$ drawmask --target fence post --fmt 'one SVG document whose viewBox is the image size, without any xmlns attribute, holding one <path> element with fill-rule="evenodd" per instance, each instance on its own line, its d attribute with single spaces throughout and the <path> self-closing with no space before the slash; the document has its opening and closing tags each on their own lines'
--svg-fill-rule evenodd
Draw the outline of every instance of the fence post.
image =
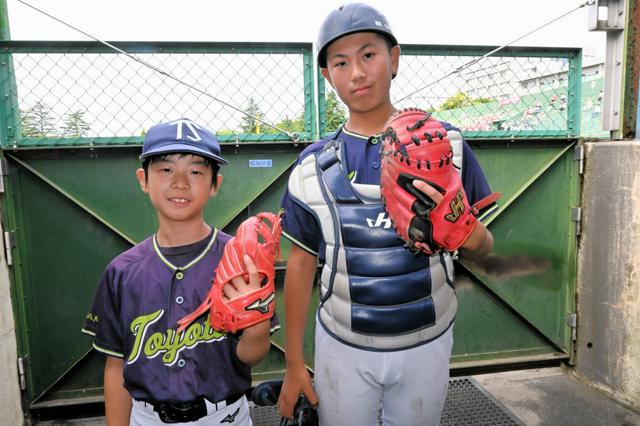
<svg viewBox="0 0 640 426">
<path fill-rule="evenodd" d="M 318 129 L 319 139 L 323 138 L 326 134 L 327 130 L 327 122 L 326 99 L 325 80 L 318 68 L 318 77 L 317 81 L 318 91 L 318 110 L 319 122 Z"/>
<path fill-rule="evenodd" d="M 304 90 L 305 102 L 304 123 L 304 127 L 309 138 L 313 141 L 318 140 L 318 135 L 317 116 L 315 108 L 315 84 L 313 68 L 314 68 L 313 49 L 303 51 L 304 73 Z"/>
<path fill-rule="evenodd" d="M 568 84 L 568 93 L 567 118 L 568 124 L 567 128 L 569 137 L 579 137 L 580 135 L 581 104 L 582 72 L 582 51 L 569 55 Z"/>
<path fill-rule="evenodd" d="M 12 286 L 6 254 L 5 250 L 0 250 L 0 305 L 0 325 L 0 357 L 6 362 L 0 363 L 0 377 L 4 377 L 7 381 L 4 391 L 0 397 L 0 410 L 5 424 L 24 424 L 24 415 L 21 399 L 21 384 L 18 380 L 19 374 L 18 353 L 16 325 L 12 303 Z M 13 71 L 12 55 L 7 48 L 0 50 L 0 93 L 2 97 L 0 101 L 0 150 L 8 145 L 8 138 L 14 138 L 20 134 L 20 123 L 17 106 L 15 77 Z M 0 0 L 0 42 L 10 39 L 8 11 L 6 0 Z M 4 236 L 7 229 L 7 218 L 2 216 L 0 224 L 0 234 Z M 0 202 L 6 215 L 6 200 L 4 196 Z M 5 178 L 0 173 L 0 180 Z M 3 192 L 6 186 L 2 183 Z M 0 157 L 4 157 L 1 151 Z"/>
<path fill-rule="evenodd" d="M 12 54 L 7 46 L 0 50 L 0 92 L 3 96 L 0 100 L 0 148 L 5 148 L 11 145 L 8 141 L 15 140 L 21 137 L 20 119 L 20 115 L 17 98 L 17 89 Z M 8 10 L 6 0 L 0 0 L 0 41 L 10 41 L 10 36 Z"/>
</svg>

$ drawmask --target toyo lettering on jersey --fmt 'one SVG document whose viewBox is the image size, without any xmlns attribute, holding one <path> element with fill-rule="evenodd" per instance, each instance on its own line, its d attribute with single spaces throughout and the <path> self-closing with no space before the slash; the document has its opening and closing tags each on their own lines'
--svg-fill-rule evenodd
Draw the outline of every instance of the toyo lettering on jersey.
<svg viewBox="0 0 640 426">
<path fill-rule="evenodd" d="M 161 355 L 162 362 L 168 366 L 173 365 L 178 359 L 178 355 L 185 349 L 190 349 L 201 343 L 210 343 L 224 339 L 226 334 L 214 329 L 210 324 L 208 319 L 203 323 L 195 322 L 179 334 L 173 329 L 167 329 L 165 333 L 159 332 L 149 333 L 150 326 L 160 320 L 165 312 L 162 308 L 155 312 L 137 317 L 131 322 L 130 331 L 135 337 L 134 343 L 131 352 L 127 358 L 128 365 L 134 363 L 142 356 L 151 359 Z"/>
</svg>

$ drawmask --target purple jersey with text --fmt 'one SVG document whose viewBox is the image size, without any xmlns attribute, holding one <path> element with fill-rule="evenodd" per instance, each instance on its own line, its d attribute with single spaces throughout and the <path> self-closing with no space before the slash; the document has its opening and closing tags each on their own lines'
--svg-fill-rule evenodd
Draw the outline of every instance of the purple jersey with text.
<svg viewBox="0 0 640 426">
<path fill-rule="evenodd" d="M 342 128 L 333 135 L 309 146 L 301 153 L 298 163 L 307 156 L 319 151 L 331 140 L 338 139 L 343 140 L 345 149 L 347 168 L 350 180 L 355 183 L 374 185 L 380 184 L 380 154 L 381 134 L 370 137 L 352 133 Z M 316 217 L 293 199 L 287 189 L 283 196 L 281 205 L 285 212 L 282 223 L 283 234 L 301 248 L 315 255 L 319 255 L 319 261 L 324 262 L 324 242 Z M 470 147 L 463 140 L 462 182 L 470 204 L 474 203 L 491 194 L 489 186 L 482 170 Z M 458 130 L 447 123 L 442 123 L 447 131 Z"/>
<path fill-rule="evenodd" d="M 125 386 L 134 399 L 151 402 L 166 401 L 187 401 L 202 396 L 214 402 L 246 392 L 251 386 L 251 370 L 236 357 L 237 335 L 226 334 L 212 328 L 205 314 L 180 334 L 176 334 L 177 321 L 197 308 L 209 293 L 214 272 L 230 236 L 217 230 L 210 235 L 203 251 L 183 267 L 174 266 L 160 251 L 154 237 L 148 238 L 112 260 L 103 274 L 83 331 L 94 336 L 94 348 L 105 354 L 123 359 Z"/>
</svg>

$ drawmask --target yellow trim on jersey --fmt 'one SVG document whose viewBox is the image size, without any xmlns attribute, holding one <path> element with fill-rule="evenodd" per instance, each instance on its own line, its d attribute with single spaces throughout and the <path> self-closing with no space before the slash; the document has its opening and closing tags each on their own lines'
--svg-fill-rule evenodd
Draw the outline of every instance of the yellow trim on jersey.
<svg viewBox="0 0 640 426">
<path fill-rule="evenodd" d="M 95 337 L 96 333 L 90 330 L 83 328 L 82 327 L 81 332 L 82 332 L 88 335 Z"/>
<path fill-rule="evenodd" d="M 218 235 L 218 229 L 214 227 L 214 233 L 206 247 L 203 252 L 190 262 L 186 265 L 182 267 L 175 266 L 167 259 L 163 256 L 159 248 L 157 241 L 157 233 L 153 238 L 153 248 L 160 260 L 173 270 L 179 270 L 184 271 L 191 267 L 201 260 L 210 250 L 212 246 L 216 240 Z"/>
<path fill-rule="evenodd" d="M 498 206 L 495 202 L 493 205 L 484 212 L 478 217 L 478 221 L 479 221 L 483 223 L 491 216 L 492 216 L 494 212 L 498 209 Z"/>
<path fill-rule="evenodd" d="M 121 358 L 124 358 L 124 354 L 113 351 L 103 348 L 100 347 L 94 343 L 93 344 L 93 348 L 102 353 L 113 356 Z"/>
<path fill-rule="evenodd" d="M 283 230 L 282 235 L 284 236 L 293 243 L 297 246 L 311 254 L 317 257 L 318 253 L 311 249 L 301 242 L 297 240 L 289 234 Z"/>
<path fill-rule="evenodd" d="M 345 127 L 342 127 L 342 132 L 348 135 L 366 140 L 368 141 L 370 138 L 371 137 L 381 137 L 382 135 L 382 133 L 374 134 L 376 135 L 367 136 L 347 130 Z"/>
<path fill-rule="evenodd" d="M 281 327 L 278 323 L 278 325 L 271 327 L 270 328 L 269 332 L 271 336 L 273 334 L 281 328 Z"/>
</svg>

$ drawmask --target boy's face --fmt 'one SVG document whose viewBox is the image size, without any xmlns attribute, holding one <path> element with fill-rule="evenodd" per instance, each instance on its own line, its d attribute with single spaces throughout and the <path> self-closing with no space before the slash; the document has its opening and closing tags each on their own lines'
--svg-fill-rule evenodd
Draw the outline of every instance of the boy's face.
<svg viewBox="0 0 640 426">
<path fill-rule="evenodd" d="M 222 180 L 221 176 L 217 175 L 217 185 L 212 185 L 212 169 L 200 156 L 189 154 L 173 154 L 152 162 L 148 167 L 148 172 L 146 176 L 142 167 L 135 172 L 143 192 L 148 194 L 153 205 L 158 213 L 160 221 L 179 222 L 187 222 L 191 220 L 201 220 L 204 209 L 209 199 L 216 195 Z"/>
<path fill-rule="evenodd" d="M 322 74 L 329 82 L 342 100 L 348 107 L 351 113 L 364 113 L 372 111 L 380 107 L 387 107 L 390 103 L 389 89 L 392 77 L 397 71 L 399 62 L 400 50 L 399 46 L 394 46 L 390 51 L 384 37 L 372 32 L 362 32 L 344 36 L 332 43 L 327 50 L 327 68 L 321 68 Z"/>
</svg>

